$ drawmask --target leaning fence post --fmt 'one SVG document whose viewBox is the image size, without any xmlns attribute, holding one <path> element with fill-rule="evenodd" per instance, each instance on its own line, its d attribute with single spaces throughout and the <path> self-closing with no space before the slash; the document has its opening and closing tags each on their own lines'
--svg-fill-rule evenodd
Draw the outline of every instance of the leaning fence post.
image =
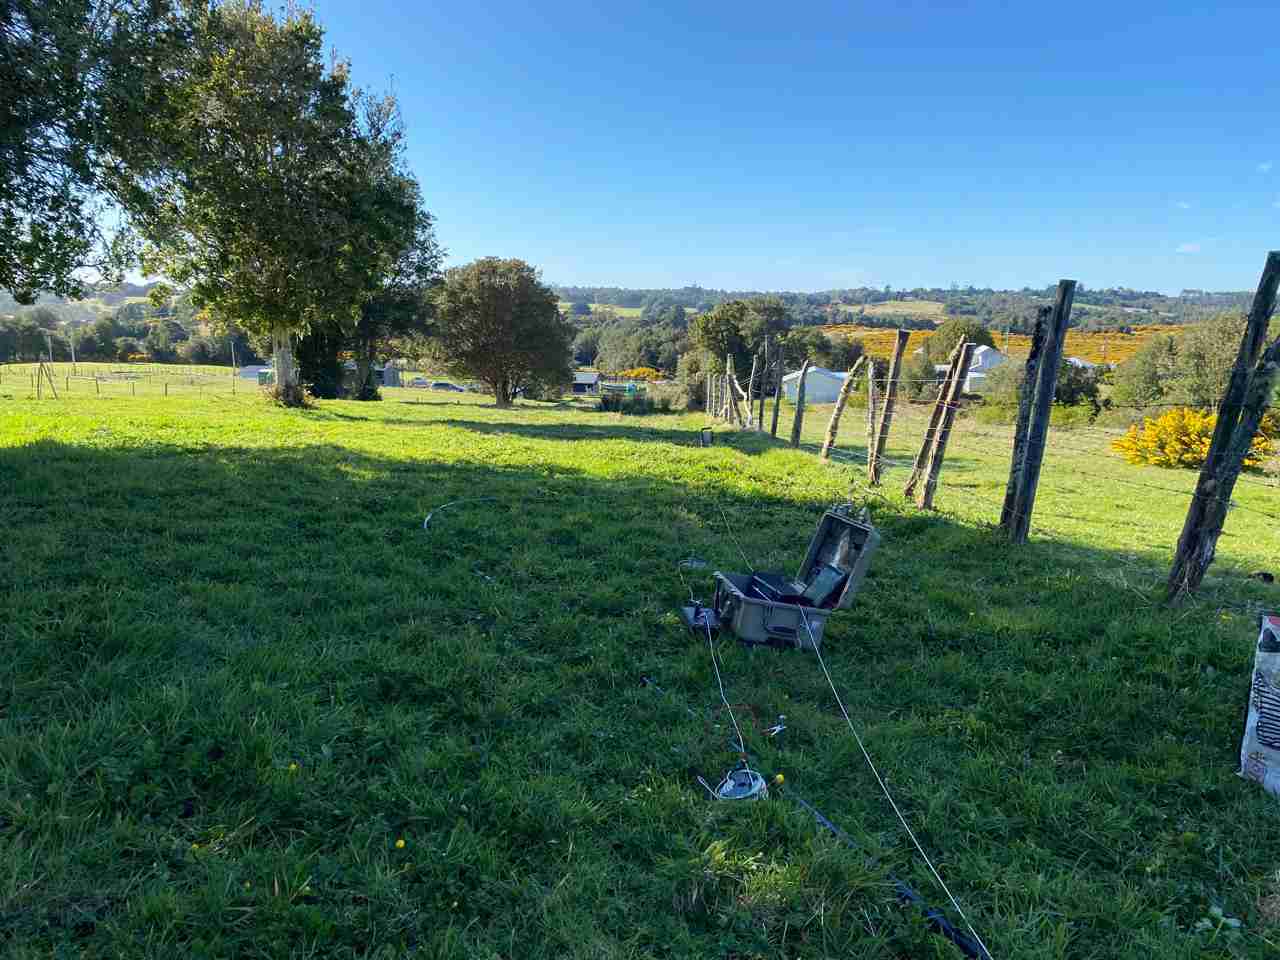
<svg viewBox="0 0 1280 960">
<path fill-rule="evenodd" d="M 1038 370 L 1020 477 L 1010 512 L 1009 539 L 1015 543 L 1026 542 L 1044 454 L 1057 379 L 1062 357 L 1076 283 L 1072 280 L 1060 280 L 1057 295 L 1050 318 Z"/>
<path fill-rule="evenodd" d="M 962 338 L 955 346 L 948 359 L 947 371 L 939 388 L 922 443 L 913 463 L 912 469 L 904 488 L 904 497 L 910 497 L 914 495 L 916 485 L 923 473 L 938 429 L 941 424 L 946 405 L 946 398 L 959 363 L 966 341 Z"/>
<path fill-rule="evenodd" d="M 825 461 L 830 459 L 830 452 L 835 445 L 842 413 L 851 392 L 853 383 L 867 359 L 864 353 L 847 373 L 839 391 L 829 423 L 823 445 L 820 454 L 820 459 Z"/>
<path fill-rule="evenodd" d="M 741 411 L 737 403 L 737 367 L 731 355 L 728 359 L 728 378 L 724 384 L 728 389 L 728 419 L 732 424 L 741 425 Z"/>
<path fill-rule="evenodd" d="M 879 485 L 882 472 L 882 460 L 891 426 L 903 357 L 910 335 L 909 330 L 896 330 L 895 347 L 888 374 L 883 411 L 880 415 L 873 446 L 868 447 L 868 483 L 873 486 Z"/>
<path fill-rule="evenodd" d="M 769 360 L 769 340 L 767 336 L 764 341 L 762 352 L 761 379 L 759 385 L 758 414 L 756 420 L 756 432 L 762 432 L 765 415 L 765 404 L 770 367 Z"/>
<path fill-rule="evenodd" d="M 752 369 L 749 377 L 745 400 L 747 411 L 748 427 L 754 418 L 754 405 L 753 392 L 755 388 L 758 371 L 759 361 L 758 353 L 753 355 Z"/>
<path fill-rule="evenodd" d="M 1249 314 L 1247 324 L 1226 391 L 1219 405 L 1214 432 L 1181 533 L 1166 587 L 1166 599 L 1175 600 L 1197 588 L 1213 559 L 1235 483 L 1262 416 L 1268 406 L 1280 359 L 1280 337 L 1259 357 L 1276 301 L 1277 286 L 1280 282 L 1280 251 L 1272 251 L 1268 255 Z"/>
<path fill-rule="evenodd" d="M 1027 446 L 1027 437 L 1042 351 L 1052 307 L 1045 306 L 1038 309 L 1029 352 L 1025 365 L 1023 380 L 1020 388 L 1010 469 L 1000 523 L 1002 529 L 1008 534 L 1013 530 L 1014 507 L 1025 462 Z"/>
<path fill-rule="evenodd" d="M 790 440 L 790 445 L 796 449 L 800 443 L 804 413 L 807 375 L 811 364 L 810 360 L 806 357 L 800 370 L 797 388 L 796 404 Z"/>
<path fill-rule="evenodd" d="M 876 412 L 878 405 L 878 391 L 874 364 L 868 367 L 867 386 L 867 408 L 866 417 L 868 466 L 870 475 L 870 459 L 873 454 L 875 442 Z"/>
<path fill-rule="evenodd" d="M 932 445 L 924 472 L 924 482 L 919 492 L 916 504 L 923 509 L 932 509 L 932 503 L 951 430 L 958 410 L 959 400 L 964 388 L 976 343 L 964 343 L 956 372 L 949 386 L 946 408 Z"/>
<path fill-rule="evenodd" d="M 785 373 L 784 359 L 780 352 L 775 365 L 776 380 L 773 401 L 771 432 L 772 437 L 776 439 L 778 434 L 780 407 L 780 403 L 783 387 L 783 381 Z"/>
</svg>

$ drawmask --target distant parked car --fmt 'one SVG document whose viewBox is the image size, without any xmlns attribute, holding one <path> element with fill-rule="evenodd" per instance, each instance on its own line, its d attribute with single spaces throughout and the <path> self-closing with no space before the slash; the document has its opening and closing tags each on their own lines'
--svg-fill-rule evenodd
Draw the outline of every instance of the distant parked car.
<svg viewBox="0 0 1280 960">
<path fill-rule="evenodd" d="M 444 381 L 437 381 L 430 384 L 433 390 L 457 392 L 464 392 L 463 388 L 456 385 L 450 382 Z"/>
<path fill-rule="evenodd" d="M 409 383 L 409 387 L 420 388 L 426 388 L 431 384 L 426 378 L 420 377 L 415 377 Z"/>
</svg>

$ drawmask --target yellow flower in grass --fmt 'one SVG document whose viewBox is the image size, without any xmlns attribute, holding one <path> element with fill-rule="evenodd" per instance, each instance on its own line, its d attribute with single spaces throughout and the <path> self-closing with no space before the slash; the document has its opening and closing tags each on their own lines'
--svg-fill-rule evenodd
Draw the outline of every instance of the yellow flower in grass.
<svg viewBox="0 0 1280 960">
<path fill-rule="evenodd" d="M 399 850 L 400 849 L 404 849 L 406 846 L 406 842 L 404 838 L 398 838 L 395 842 L 395 848 Z"/>
</svg>

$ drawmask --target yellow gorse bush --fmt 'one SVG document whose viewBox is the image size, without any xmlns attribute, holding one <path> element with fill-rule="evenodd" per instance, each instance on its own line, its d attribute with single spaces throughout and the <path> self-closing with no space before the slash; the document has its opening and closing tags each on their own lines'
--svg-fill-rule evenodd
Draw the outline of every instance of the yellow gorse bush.
<svg viewBox="0 0 1280 960">
<path fill-rule="evenodd" d="M 662 379 L 662 374 L 655 368 L 643 367 L 630 368 L 617 373 L 618 377 L 624 379 L 654 381 Z"/>
<path fill-rule="evenodd" d="M 1124 456 L 1131 463 L 1173 468 L 1200 466 L 1205 462 L 1216 423 L 1216 414 L 1185 407 L 1172 408 L 1157 418 L 1145 418 L 1141 426 L 1135 424 L 1121 437 L 1112 442 L 1112 448 Z M 1267 412 L 1243 462 L 1246 467 L 1257 466 L 1272 454 L 1271 440 L 1280 432 L 1280 419 L 1273 413 Z"/>
</svg>

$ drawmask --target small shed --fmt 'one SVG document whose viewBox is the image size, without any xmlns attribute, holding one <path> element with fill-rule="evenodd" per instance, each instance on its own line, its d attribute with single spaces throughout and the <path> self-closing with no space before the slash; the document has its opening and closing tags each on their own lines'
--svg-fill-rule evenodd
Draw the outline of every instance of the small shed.
<svg viewBox="0 0 1280 960">
<path fill-rule="evenodd" d="M 1005 355 L 995 348 L 981 344 L 974 351 L 969 370 L 964 386 L 964 393 L 970 393 L 981 392 L 988 373 L 1007 359 Z"/>
<path fill-rule="evenodd" d="M 845 372 L 832 371 L 821 366 L 811 366 L 806 377 L 806 403 L 834 403 L 847 375 Z M 799 380 L 799 370 L 783 376 L 783 389 L 788 401 L 796 402 Z"/>
<path fill-rule="evenodd" d="M 600 392 L 601 374 L 595 371 L 579 371 L 574 373 L 574 381 L 572 385 L 572 393 L 576 395 L 596 395 Z"/>
</svg>

